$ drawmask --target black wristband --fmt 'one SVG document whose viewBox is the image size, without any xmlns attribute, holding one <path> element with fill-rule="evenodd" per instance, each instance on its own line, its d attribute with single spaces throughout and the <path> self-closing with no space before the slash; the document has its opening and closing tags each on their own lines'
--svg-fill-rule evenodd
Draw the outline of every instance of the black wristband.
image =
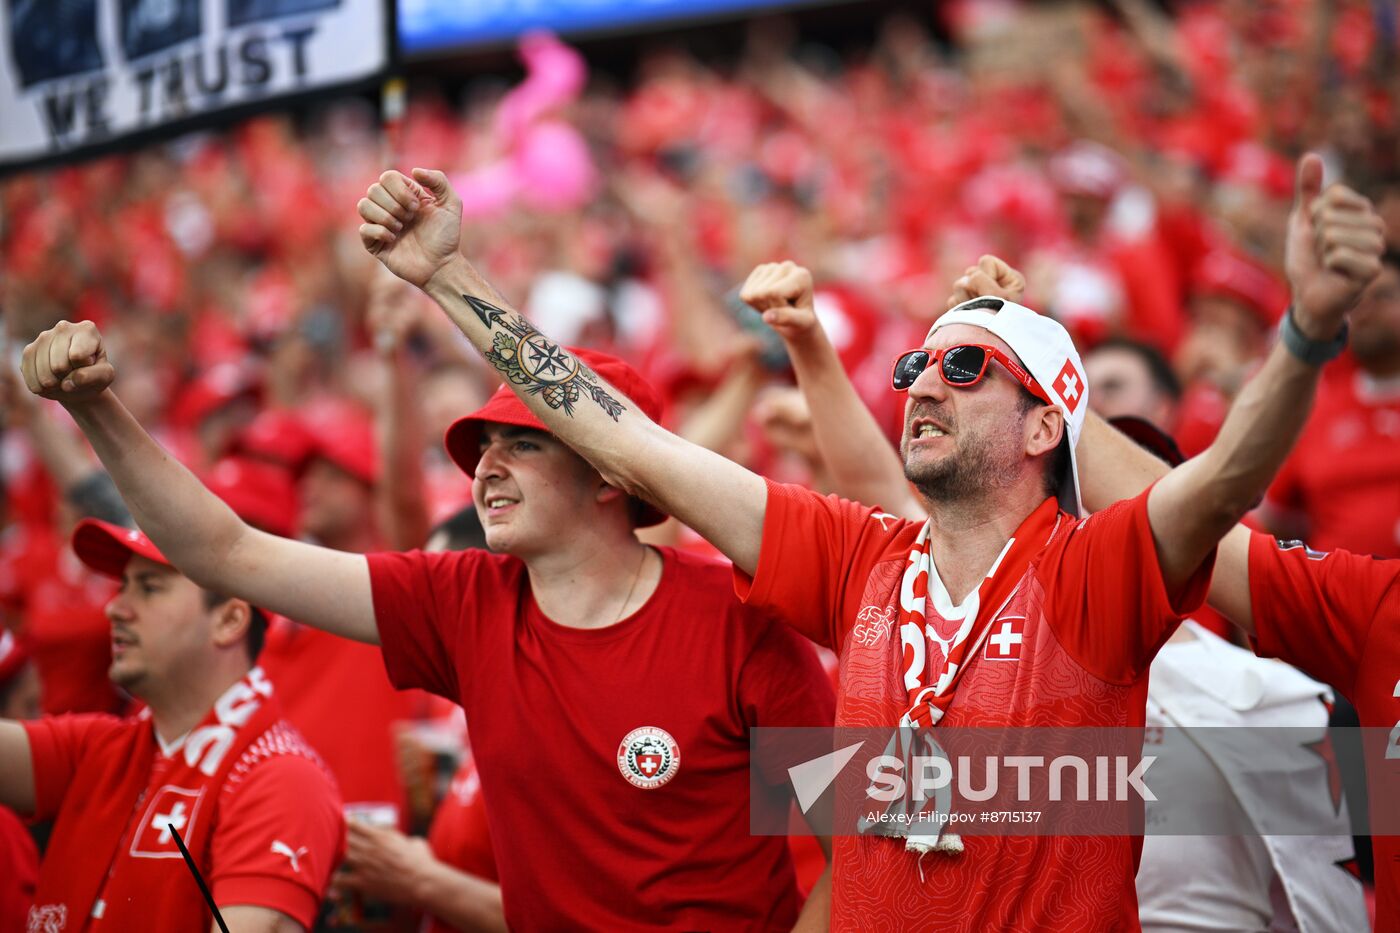
<svg viewBox="0 0 1400 933">
<path fill-rule="evenodd" d="M 1340 355 L 1347 345 L 1349 326 L 1344 322 L 1342 329 L 1334 339 L 1325 342 L 1313 340 L 1305 335 L 1297 326 L 1293 316 L 1293 308 L 1290 304 L 1283 317 L 1280 326 L 1280 338 L 1286 349 L 1301 361 L 1309 365 L 1320 366 Z"/>
</svg>

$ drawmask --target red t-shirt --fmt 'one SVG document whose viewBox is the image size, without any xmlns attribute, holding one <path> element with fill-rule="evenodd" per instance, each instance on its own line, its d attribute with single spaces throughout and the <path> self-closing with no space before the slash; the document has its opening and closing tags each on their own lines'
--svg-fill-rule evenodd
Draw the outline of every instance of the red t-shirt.
<svg viewBox="0 0 1400 933">
<path fill-rule="evenodd" d="M 250 767 L 224 785 L 214 816 L 209 862 L 199 866 L 217 905 L 257 905 L 280 911 L 309 929 L 317 914 L 332 870 L 341 856 L 344 830 L 339 800 L 332 781 L 321 764 L 287 745 L 300 747 L 300 738 L 290 731 L 291 740 L 279 738 L 270 753 L 250 749 L 246 756 Z M 35 818 L 57 818 L 71 786 L 85 768 L 112 768 L 112 759 L 130 757 L 135 732 L 155 728 L 148 718 L 119 718 L 101 715 L 69 715 L 23 723 L 30 741 L 36 792 Z M 194 882 L 169 833 L 162 838 L 141 822 L 150 801 L 156 804 L 181 753 L 128 762 L 127 766 L 148 770 L 147 789 L 130 814 L 105 885 L 117 887 L 122 872 L 158 866 L 172 890 L 187 891 Z M 207 930 L 213 919 L 201 900 L 186 899 L 195 908 L 179 929 Z M 40 872 L 109 872 L 108 864 L 60 865 L 45 861 Z M 67 930 L 101 930 L 105 925 L 98 919 L 72 918 Z M 291 851 L 291 856 L 278 849 L 278 842 Z"/>
<path fill-rule="evenodd" d="M 38 876 L 39 856 L 33 838 L 19 817 L 10 809 L 0 806 L 0 931 L 18 931 L 24 929 L 28 912 L 32 903 Z"/>
<path fill-rule="evenodd" d="M 1008 636 L 971 654 L 940 727 L 1139 726 L 1144 724 L 1148 667 L 1180 617 L 1201 605 L 1209 585 L 1213 556 L 1179 592 L 1169 594 L 1160 572 L 1143 494 L 1076 523 L 1065 515 L 1049 541 L 1032 559 L 1015 593 L 1000 613 L 982 624 Z M 897 838 L 839 835 L 834 838 L 832 929 L 1046 930 L 1138 930 L 1134 877 L 1141 840 L 1128 837 L 965 837 L 960 856 L 929 855 L 920 862 Z M 901 584 L 920 525 L 851 502 L 769 482 L 760 564 L 752 580 L 736 574 L 736 587 L 749 604 L 773 609 L 809 638 L 837 650 L 842 660 L 837 727 L 892 727 L 909 707 L 898 618 Z M 950 636 L 958 624 L 942 622 L 948 598 L 936 573 L 929 576 L 928 622 Z M 928 667 L 943 663 L 939 648 L 928 639 L 922 682 L 929 683 Z"/>
<path fill-rule="evenodd" d="M 1374 386 L 1360 370 L 1346 366 L 1325 374 L 1301 442 L 1283 466 L 1268 495 L 1269 504 L 1282 511 L 1300 514 L 1306 521 L 1308 543 L 1325 551 L 1340 548 L 1387 557 L 1400 557 L 1400 441 L 1400 387 L 1383 390 Z"/>
<path fill-rule="evenodd" d="M 417 686 L 460 702 L 466 712 L 509 925 L 524 929 L 787 929 L 796 919 L 799 900 L 786 838 L 750 834 L 749 726 L 828 726 L 833 717 L 833 692 L 811 648 L 787 628 L 740 604 L 731 591 L 729 565 L 661 547 L 664 568 L 657 590 L 640 610 L 617 624 L 593 631 L 564 627 L 545 617 L 533 600 L 522 561 L 482 551 L 369 555 L 368 561 L 385 663 L 396 686 Z M 787 775 L 774 773 L 756 792 L 774 797 L 760 812 L 786 812 Z"/>
<path fill-rule="evenodd" d="M 1322 553 L 1293 542 L 1283 547 L 1268 535 L 1256 533 L 1250 537 L 1249 576 L 1257 653 L 1279 658 L 1333 687 L 1356 707 L 1361 726 L 1389 730 L 1390 742 L 1383 759 L 1367 755 L 1368 781 L 1373 813 L 1393 814 L 1400 780 L 1400 561 L 1379 559 L 1343 551 Z M 1377 930 L 1400 931 L 1400 835 L 1373 836 L 1377 898 Z"/>
</svg>

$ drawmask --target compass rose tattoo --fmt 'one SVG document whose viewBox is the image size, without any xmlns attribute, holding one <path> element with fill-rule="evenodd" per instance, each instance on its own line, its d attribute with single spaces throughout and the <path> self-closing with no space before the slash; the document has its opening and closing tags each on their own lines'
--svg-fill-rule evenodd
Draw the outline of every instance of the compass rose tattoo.
<svg viewBox="0 0 1400 933">
<path fill-rule="evenodd" d="M 561 409 L 571 417 L 580 398 L 587 395 L 615 421 L 619 421 L 624 406 L 606 391 L 595 373 L 561 345 L 550 341 L 522 316 L 509 313 L 476 297 L 463 294 L 464 299 L 489 331 L 494 331 L 492 348 L 484 353 L 485 358 L 513 384 L 524 388 L 529 394 L 541 397 L 552 409 Z"/>
</svg>

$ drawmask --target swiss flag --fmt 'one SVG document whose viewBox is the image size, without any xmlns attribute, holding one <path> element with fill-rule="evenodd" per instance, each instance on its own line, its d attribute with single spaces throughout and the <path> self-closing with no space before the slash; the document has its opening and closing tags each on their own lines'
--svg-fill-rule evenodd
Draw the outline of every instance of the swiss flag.
<svg viewBox="0 0 1400 933">
<path fill-rule="evenodd" d="M 202 798 L 203 789 L 187 789 L 165 784 L 152 798 L 141 817 L 132 839 L 130 854 L 134 857 L 161 858 L 182 858 L 171 829 L 172 825 L 186 840 L 190 837 Z"/>
<path fill-rule="evenodd" d="M 1072 360 L 1067 359 L 1055 381 L 1054 388 L 1057 394 L 1063 399 L 1071 414 L 1075 412 L 1083 397 L 1085 388 L 1083 376 L 1075 369 Z"/>
<path fill-rule="evenodd" d="M 637 767 L 646 777 L 656 777 L 660 771 L 663 763 L 663 758 L 660 754 L 648 753 L 637 755 Z"/>
<path fill-rule="evenodd" d="M 994 620 L 984 648 L 984 657 L 988 660 L 1019 660 L 1024 639 L 1024 628 L 1025 618 L 1002 618 Z"/>
</svg>

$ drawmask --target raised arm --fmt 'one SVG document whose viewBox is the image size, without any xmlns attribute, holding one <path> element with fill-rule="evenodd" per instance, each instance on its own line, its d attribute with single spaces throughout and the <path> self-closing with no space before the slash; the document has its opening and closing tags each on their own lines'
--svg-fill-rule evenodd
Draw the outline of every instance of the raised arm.
<svg viewBox="0 0 1400 933">
<path fill-rule="evenodd" d="M 741 289 L 741 299 L 762 313 L 764 321 L 778 332 L 788 349 L 799 387 L 811 408 L 813 436 L 839 496 L 882 508 L 907 518 L 925 518 L 926 514 L 904 476 L 902 461 L 855 390 L 815 312 L 813 278 L 809 270 L 790 261 L 758 265 L 751 273 Z"/>
<path fill-rule="evenodd" d="M 1090 512 L 1099 511 L 1120 500 L 1134 497 L 1172 471 L 1169 466 L 1113 427 L 1097 414 L 1089 412 L 1076 451 L 1085 508 Z M 1243 525 L 1235 525 L 1220 542 L 1208 599 L 1211 606 L 1228 617 L 1234 624 L 1248 634 L 1254 634 L 1249 584 L 1248 558 L 1250 533 Z"/>
<path fill-rule="evenodd" d="M 1293 445 L 1307 417 L 1320 373 L 1320 363 L 1306 362 L 1281 342 L 1276 343 L 1262 367 L 1239 394 L 1216 440 L 1202 454 L 1176 468 L 1154 486 L 1148 500 L 1148 512 L 1164 577 L 1170 583 L 1184 583 L 1216 544 L 1256 504 Z M 1382 222 L 1368 199 L 1338 184 L 1322 190 L 1322 160 L 1311 153 L 1299 161 L 1297 191 L 1287 234 L 1286 269 L 1292 291 L 1291 317 L 1305 338 L 1319 348 L 1338 338 L 1344 326 L 1344 317 L 1379 270 L 1384 247 Z"/>
<path fill-rule="evenodd" d="M 702 534 L 743 570 L 752 574 L 757 565 L 767 495 L 762 478 L 717 454 L 682 439 L 651 421 L 617 389 L 606 384 L 571 352 L 542 334 L 500 296 L 459 252 L 461 205 L 442 172 L 414 169 L 412 178 L 395 171 L 385 172 L 359 204 L 362 244 L 394 273 L 425 290 L 506 380 L 509 385 L 553 433 L 588 460 L 611 485 L 651 502 Z"/>
<path fill-rule="evenodd" d="M 30 392 L 61 402 L 79 426 L 120 491 L 134 519 L 172 564 L 197 584 L 342 636 L 373 643 L 378 641 L 365 558 L 274 536 L 251 528 L 148 435 L 110 388 L 116 374 L 97 328 L 90 322 L 61 322 L 24 348 L 21 370 Z"/>
</svg>

